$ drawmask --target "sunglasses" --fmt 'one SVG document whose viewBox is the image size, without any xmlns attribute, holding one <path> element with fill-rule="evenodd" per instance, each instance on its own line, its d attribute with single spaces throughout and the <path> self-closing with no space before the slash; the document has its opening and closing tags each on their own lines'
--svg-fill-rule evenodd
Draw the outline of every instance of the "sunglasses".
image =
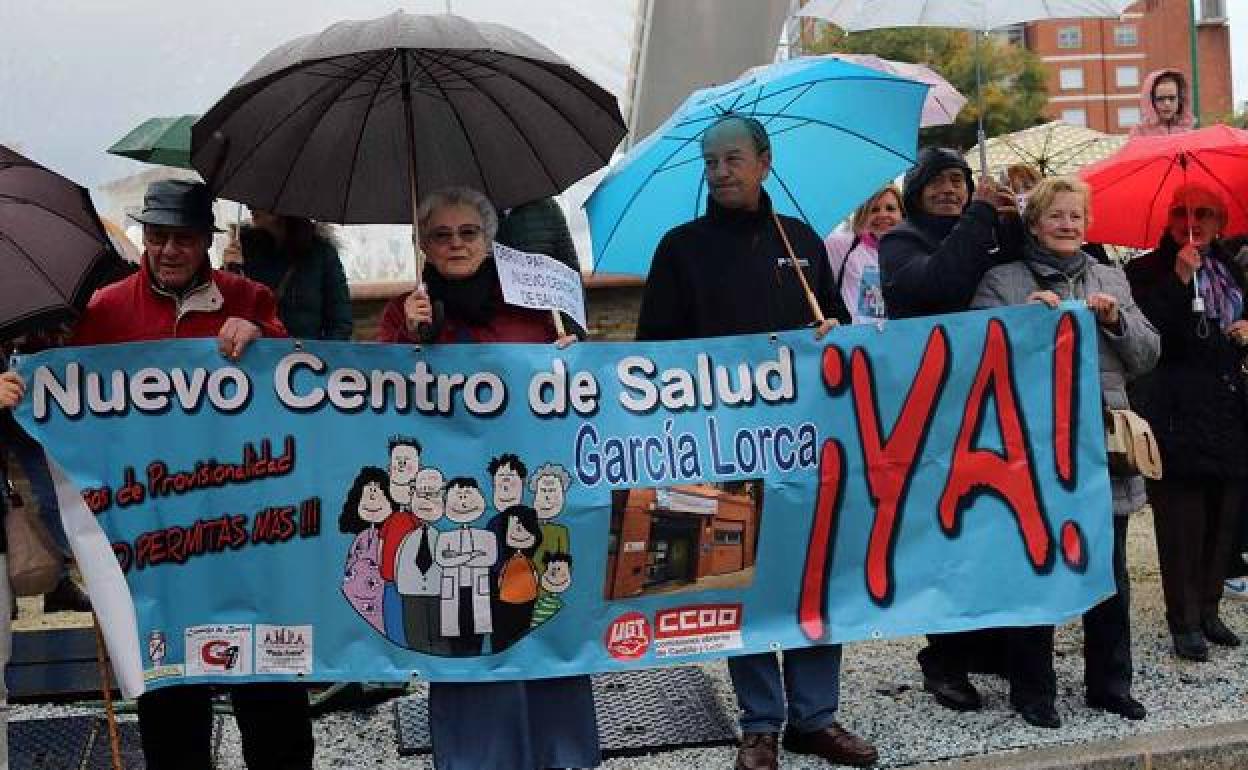
<svg viewBox="0 0 1248 770">
<path fill-rule="evenodd" d="M 462 243 L 474 243 L 483 236 L 483 228 L 478 225 L 462 225 L 456 229 L 446 228 L 438 228 L 430 232 L 426 238 L 431 242 L 440 246 L 449 246 L 457 235 Z"/>
<path fill-rule="evenodd" d="M 1191 215 L 1194 220 L 1208 220 L 1218 218 L 1219 211 L 1209 207 L 1197 207 L 1191 209 Z M 1188 215 L 1188 208 L 1181 206 L 1177 206 L 1170 209 L 1169 213 L 1170 219 L 1186 219 Z"/>
</svg>

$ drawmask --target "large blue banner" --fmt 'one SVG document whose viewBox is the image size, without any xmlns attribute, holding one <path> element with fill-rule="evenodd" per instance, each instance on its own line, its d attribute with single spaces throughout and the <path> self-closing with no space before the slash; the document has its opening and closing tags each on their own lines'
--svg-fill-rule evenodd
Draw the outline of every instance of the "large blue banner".
<svg viewBox="0 0 1248 770">
<path fill-rule="evenodd" d="M 464 680 L 566 675 L 883 636 L 1061 622 L 1112 592 L 1112 530 L 1092 317 L 1083 309 L 1032 306 L 835 330 L 821 342 L 809 331 L 669 343 L 582 343 L 565 350 L 536 345 L 429 346 L 260 341 L 237 362 L 224 360 L 211 339 L 53 350 L 17 362 L 30 388 L 17 417 L 64 469 L 90 512 L 68 522 L 97 603 L 107 608 L 114 656 L 150 687 L 189 681 L 302 678 L 309 680 Z M 133 604 L 104 596 L 110 585 L 133 597 Z"/>
</svg>

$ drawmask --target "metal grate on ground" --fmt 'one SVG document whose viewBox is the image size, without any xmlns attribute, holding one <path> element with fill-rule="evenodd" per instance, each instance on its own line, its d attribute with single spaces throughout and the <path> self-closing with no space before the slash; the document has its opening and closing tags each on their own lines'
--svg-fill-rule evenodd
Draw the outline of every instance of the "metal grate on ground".
<svg viewBox="0 0 1248 770">
<path fill-rule="evenodd" d="M 113 767 L 107 724 L 104 717 L 96 715 L 85 715 L 45 719 L 17 720 L 9 721 L 9 770 L 109 770 Z M 145 766 L 138 723 L 134 720 L 118 722 L 118 728 L 122 766 L 130 770 L 142 770 Z M 219 752 L 223 728 L 222 717 L 216 716 L 214 723 L 213 747 L 215 755 Z"/>
<path fill-rule="evenodd" d="M 595 707 L 601 745 L 605 756 L 631 756 L 673 749 L 736 744 L 735 723 L 717 695 L 707 672 L 695 667 L 680 667 L 604 674 L 592 678 Z M 427 693 L 419 693 L 399 700 L 395 703 L 396 731 L 399 754 L 404 757 L 431 751 L 428 724 Z"/>
</svg>

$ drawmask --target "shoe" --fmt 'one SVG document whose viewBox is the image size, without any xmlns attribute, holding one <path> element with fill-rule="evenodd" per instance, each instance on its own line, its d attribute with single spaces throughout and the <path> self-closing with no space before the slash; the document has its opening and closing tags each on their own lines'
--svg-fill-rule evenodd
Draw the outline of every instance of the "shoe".
<svg viewBox="0 0 1248 770">
<path fill-rule="evenodd" d="M 1179 658 L 1197 662 L 1207 662 L 1209 658 L 1209 650 L 1204 637 L 1200 632 L 1194 631 L 1172 633 L 1175 653 Z"/>
<path fill-rule="evenodd" d="M 982 706 L 982 701 L 980 696 L 965 674 L 957 675 L 932 676 L 924 674 L 923 689 L 932 693 L 936 701 L 947 708 L 957 711 L 978 711 Z"/>
<path fill-rule="evenodd" d="M 1248 601 L 1248 578 L 1229 578 L 1224 581 L 1223 597 L 1225 598 L 1243 601 Z"/>
<path fill-rule="evenodd" d="M 831 763 L 856 767 L 869 767 L 878 761 L 878 752 L 875 747 L 862 738 L 850 732 L 834 721 L 831 725 L 811 732 L 800 732 L 786 729 L 783 736 L 782 746 L 786 750 L 794 753 L 817 756 Z"/>
<path fill-rule="evenodd" d="M 1049 703 L 1041 701 L 1014 706 L 1015 711 L 1030 725 L 1041 728 L 1054 729 L 1061 727 L 1061 722 L 1055 707 Z"/>
<path fill-rule="evenodd" d="M 84 592 L 75 583 L 68 575 L 61 578 L 53 590 L 44 595 L 43 612 L 48 613 L 68 611 L 72 612 L 92 612 L 91 602 Z"/>
<path fill-rule="evenodd" d="M 778 770 L 778 737 L 776 733 L 745 733 L 739 746 L 735 764 L 736 770 Z"/>
<path fill-rule="evenodd" d="M 1220 646 L 1231 647 L 1239 647 L 1242 640 L 1232 631 L 1226 625 L 1218 616 L 1212 616 L 1201 621 L 1201 629 L 1204 637 L 1207 641 Z"/>
<path fill-rule="evenodd" d="M 1126 719 L 1136 721 L 1144 719 L 1147 715 L 1147 709 L 1130 695 L 1098 695 L 1088 694 L 1086 701 L 1087 705 L 1091 708 L 1116 714 Z"/>
</svg>

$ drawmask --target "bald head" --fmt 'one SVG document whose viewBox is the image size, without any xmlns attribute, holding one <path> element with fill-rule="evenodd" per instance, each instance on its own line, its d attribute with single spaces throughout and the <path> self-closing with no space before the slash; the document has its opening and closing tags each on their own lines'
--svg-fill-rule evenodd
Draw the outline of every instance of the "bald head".
<svg viewBox="0 0 1248 770">
<path fill-rule="evenodd" d="M 764 127 L 756 119 L 739 116 L 728 116 L 720 120 L 704 133 L 701 143 L 706 181 L 712 199 L 721 206 L 728 209 L 757 210 L 761 197 L 762 184 L 770 170 L 771 162 L 770 142 Z"/>
</svg>

